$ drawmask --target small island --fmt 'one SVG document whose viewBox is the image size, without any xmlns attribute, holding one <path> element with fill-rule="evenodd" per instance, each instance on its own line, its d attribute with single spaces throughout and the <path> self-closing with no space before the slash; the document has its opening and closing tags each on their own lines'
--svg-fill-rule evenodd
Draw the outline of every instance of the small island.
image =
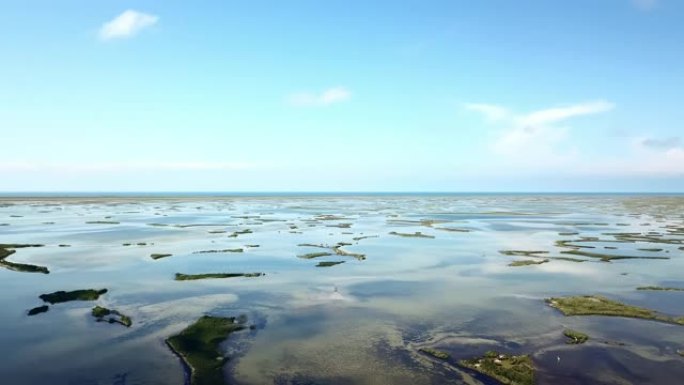
<svg viewBox="0 0 684 385">
<path fill-rule="evenodd" d="M 514 261 L 508 264 L 508 266 L 517 267 L 521 266 L 536 265 L 547 263 L 551 260 L 548 259 L 538 260 L 520 260 Z"/>
<path fill-rule="evenodd" d="M 48 305 L 44 305 L 42 306 L 36 307 L 29 310 L 27 313 L 28 316 L 32 316 L 43 313 L 47 312 L 49 310 L 49 306 Z"/>
<path fill-rule="evenodd" d="M 321 257 L 330 256 L 334 254 L 327 252 L 313 252 L 311 253 L 310 253 L 299 255 L 296 257 L 303 259 L 312 259 Z"/>
<path fill-rule="evenodd" d="M 653 310 L 625 304 L 600 296 L 572 296 L 568 297 L 551 298 L 545 299 L 548 305 L 557 309 L 567 316 L 590 315 L 609 316 L 644 319 L 679 325 L 684 325 L 684 317 L 671 317 L 657 312 Z"/>
<path fill-rule="evenodd" d="M 325 262 L 320 262 L 315 266 L 318 267 L 329 267 L 341 264 L 345 262 L 346 261 L 323 261 Z"/>
<path fill-rule="evenodd" d="M 193 254 L 202 254 L 221 253 L 240 253 L 244 252 L 244 249 L 240 248 L 233 248 L 231 249 L 222 249 L 202 250 L 193 252 Z"/>
<path fill-rule="evenodd" d="M 413 233 L 402 233 L 394 231 L 388 233 L 392 235 L 403 237 L 424 238 L 431 238 L 429 239 L 435 238 L 435 236 L 426 234 L 423 233 L 418 231 Z"/>
<path fill-rule="evenodd" d="M 642 291 L 684 291 L 684 288 L 665 287 L 655 286 L 643 286 L 641 287 L 637 287 L 636 291 L 637 290 Z"/>
<path fill-rule="evenodd" d="M 218 385 L 225 384 L 222 369 L 226 359 L 220 350 L 220 345 L 232 333 L 244 329 L 244 325 L 238 322 L 235 317 L 217 317 L 205 315 L 175 336 L 170 337 L 165 341 L 169 347 L 183 362 L 190 370 L 191 385 Z"/>
<path fill-rule="evenodd" d="M 448 353 L 438 350 L 430 348 L 420 348 L 419 351 L 428 355 L 434 358 L 442 360 L 446 360 L 450 358 L 450 356 Z"/>
<path fill-rule="evenodd" d="M 490 377 L 506 385 L 534 385 L 535 370 L 534 365 L 531 359 L 528 355 L 522 355 L 516 356 L 501 354 L 494 351 L 488 351 L 483 357 L 466 360 L 460 360 L 458 364 Z"/>
<path fill-rule="evenodd" d="M 0 266 L 4 267 L 10 270 L 22 272 L 37 273 L 49 274 L 49 271 L 47 267 L 29 264 L 16 263 L 8 261 L 9 260 L 5 259 L 16 252 L 15 248 L 34 247 L 41 247 L 44 245 L 32 244 L 0 244 Z"/>
<path fill-rule="evenodd" d="M 589 335 L 574 330 L 568 329 L 566 329 L 563 333 L 568 339 L 566 342 L 569 344 L 582 344 L 589 340 Z"/>
<path fill-rule="evenodd" d="M 264 273 L 255 273 L 216 273 L 194 274 L 189 274 L 175 273 L 175 281 L 197 280 L 204 279 L 217 279 L 226 278 L 245 277 L 249 278 L 254 277 L 259 277 L 265 275 Z"/>
<path fill-rule="evenodd" d="M 132 325 L 132 321 L 130 317 L 123 314 L 118 311 L 99 306 L 95 306 L 91 312 L 92 316 L 96 318 L 97 322 L 107 322 L 111 324 L 116 323 L 120 324 L 126 327 L 130 327 Z"/>
<path fill-rule="evenodd" d="M 98 299 L 103 294 L 107 293 L 107 289 L 102 289 L 98 290 L 92 289 L 86 289 L 84 290 L 78 290 L 66 292 L 67 291 L 59 291 L 47 294 L 43 294 L 39 296 L 40 299 L 51 304 L 61 303 L 65 302 L 74 301 L 93 301 Z"/>
<path fill-rule="evenodd" d="M 157 260 L 163 258 L 169 257 L 173 255 L 169 253 L 154 253 L 149 256 L 154 260 Z"/>
</svg>

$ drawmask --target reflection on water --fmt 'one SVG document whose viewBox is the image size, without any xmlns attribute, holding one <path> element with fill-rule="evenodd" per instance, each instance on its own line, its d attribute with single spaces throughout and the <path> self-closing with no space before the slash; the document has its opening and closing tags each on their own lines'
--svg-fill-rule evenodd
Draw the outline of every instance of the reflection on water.
<svg viewBox="0 0 684 385">
<path fill-rule="evenodd" d="M 0 243 L 42 243 L 46 247 L 18 249 L 9 261 L 48 266 L 50 275 L 1 270 L 0 344 L 2 384 L 183 384 L 184 373 L 178 360 L 166 347 L 163 339 L 182 330 L 203 314 L 222 316 L 246 315 L 256 328 L 237 333 L 221 346 L 230 359 L 224 370 L 231 384 L 487 384 L 496 382 L 453 364 L 456 360 L 480 355 L 488 350 L 533 355 L 540 384 L 678 383 L 684 374 L 684 360 L 676 351 L 684 348 L 684 327 L 640 320 L 602 317 L 566 317 L 544 305 L 544 297 L 595 293 L 672 315 L 684 315 L 684 292 L 637 292 L 635 287 L 649 285 L 683 287 L 684 197 L 609 195 L 387 195 L 359 196 L 307 195 L 303 196 L 155 197 L 0 199 Z M 44 292 L 106 287 L 110 291 L 95 303 L 132 316 L 132 328 L 95 322 L 89 313 L 95 302 L 72 302 L 53 305 L 47 313 L 27 317 L 26 310 L 43 304 L 37 297 Z M 510 261 L 530 258 L 502 255 L 499 250 L 541 250 L 556 258 L 569 249 L 556 245 L 557 240 L 579 240 L 583 237 L 596 237 L 581 244 L 586 249 L 611 255 L 664 256 L 663 260 L 626 259 L 603 262 L 593 257 L 582 263 L 556 259 L 541 265 L 509 267 Z M 174 274 L 264 272 L 264 277 L 173 281 Z M 326 250 L 301 244 L 336 245 L 342 241 L 344 252 L 365 254 L 365 261 L 342 253 L 305 260 L 296 256 Z M 581 330 L 592 337 L 584 346 L 566 345 L 562 332 L 566 328 Z M 434 347 L 452 354 L 452 362 L 437 362 L 418 352 L 419 347 Z M 613 233 L 631 233 L 651 236 L 653 241 L 617 241 Z M 241 248 L 243 252 L 192 254 L 199 250 L 219 250 Z M 389 232 L 408 234 L 420 232 L 435 238 L 390 236 Z M 169 253 L 173 256 L 153 261 L 152 253 Z M 330 267 L 315 267 L 324 261 L 345 261 Z"/>
</svg>

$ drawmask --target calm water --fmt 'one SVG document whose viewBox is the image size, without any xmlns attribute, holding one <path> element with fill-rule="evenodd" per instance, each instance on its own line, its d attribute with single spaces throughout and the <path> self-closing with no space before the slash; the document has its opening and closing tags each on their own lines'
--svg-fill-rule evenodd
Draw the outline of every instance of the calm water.
<svg viewBox="0 0 684 385">
<path fill-rule="evenodd" d="M 179 361 L 163 342 L 204 314 L 223 316 L 246 315 L 256 329 L 233 334 L 222 347 L 231 359 L 225 368 L 227 380 L 236 384 L 487 384 L 494 382 L 453 365 L 435 362 L 417 351 L 424 346 L 448 351 L 454 359 L 469 358 L 492 349 L 515 354 L 531 354 L 538 369 L 538 384 L 678 384 L 684 377 L 684 359 L 676 351 L 684 348 L 684 327 L 633 319 L 598 317 L 566 317 L 544 304 L 544 297 L 593 293 L 674 315 L 684 315 L 684 292 L 635 291 L 637 286 L 654 285 L 684 287 L 684 243 L 684 215 L 684 196 L 586 195 L 346 195 L 186 197 L 155 196 L 0 198 L 0 243 L 41 243 L 46 247 L 18 249 L 9 261 L 48 266 L 50 275 L 0 270 L 0 357 L 0 384 L 33 384 L 184 384 L 184 373 Z M 618 255 L 670 257 L 666 260 L 628 259 L 607 263 L 592 259 L 581 263 L 557 260 L 537 266 L 509 267 L 508 262 L 528 258 L 503 255 L 500 250 L 544 250 L 551 256 L 562 256 L 556 240 L 600 237 L 591 250 Z M 53 305 L 47 313 L 29 317 L 26 310 L 42 304 L 38 296 L 45 292 L 105 287 L 110 291 L 95 302 L 72 302 Z M 96 304 L 117 309 L 133 318 L 132 328 L 95 322 L 89 311 Z M 364 260 L 340 255 L 305 260 L 297 255 L 326 250 L 298 245 L 305 243 L 332 245 L 346 241 L 345 251 L 365 254 Z M 173 281 L 174 273 L 264 272 L 264 277 L 184 281 Z M 608 242 L 616 232 L 656 235 L 671 243 Z M 586 332 L 592 339 L 584 345 L 566 345 L 562 332 L 566 327 Z M 243 253 L 192 254 L 199 250 L 243 248 Z M 400 237 L 389 232 L 427 234 L 435 238 Z M 345 261 L 332 267 L 315 267 L 320 261 Z M 153 261 L 151 253 L 173 253 L 171 257 Z M 232 232 L 248 229 L 253 232 L 229 237 Z M 663 248 L 658 253 L 642 248 Z M 88 223 L 94 221 L 114 221 L 119 223 Z"/>
</svg>

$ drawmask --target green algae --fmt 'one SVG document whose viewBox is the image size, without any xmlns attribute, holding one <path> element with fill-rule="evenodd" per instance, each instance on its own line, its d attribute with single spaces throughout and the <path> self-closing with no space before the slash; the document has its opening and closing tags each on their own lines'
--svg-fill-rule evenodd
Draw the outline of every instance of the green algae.
<svg viewBox="0 0 684 385">
<path fill-rule="evenodd" d="M 47 294 L 43 294 L 39 296 L 40 299 L 51 304 L 61 303 L 65 302 L 74 301 L 91 301 L 96 300 L 103 294 L 107 293 L 107 289 L 86 289 L 82 290 L 78 290 L 66 292 L 67 291 L 59 291 Z"/>
<path fill-rule="evenodd" d="M 489 351 L 482 357 L 471 359 L 458 361 L 458 364 L 492 378 L 506 385 L 533 385 L 535 381 L 535 368 L 531 358 L 527 355 L 512 356 L 503 354 L 493 351 Z"/>
<path fill-rule="evenodd" d="M 249 278 L 254 277 L 259 277 L 265 275 L 264 273 L 215 273 L 193 274 L 188 274 L 176 273 L 174 279 L 177 281 L 198 280 L 205 279 L 215 279 L 228 278 L 245 277 Z"/>
<path fill-rule="evenodd" d="M 227 339 L 230 334 L 245 328 L 243 324 L 238 323 L 234 317 L 225 318 L 205 315 L 176 335 L 170 337 L 165 341 L 169 347 L 190 369 L 190 385 L 218 385 L 225 384 L 222 368 L 226 360 L 220 349 L 220 344 Z"/>
</svg>

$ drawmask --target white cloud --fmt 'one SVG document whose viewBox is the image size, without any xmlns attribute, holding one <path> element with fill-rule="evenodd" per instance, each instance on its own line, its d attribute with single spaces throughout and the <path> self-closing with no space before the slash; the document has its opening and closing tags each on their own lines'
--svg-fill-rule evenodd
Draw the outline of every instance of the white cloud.
<svg viewBox="0 0 684 385">
<path fill-rule="evenodd" d="M 518 172 L 531 171 L 536 172 L 544 170 L 550 171 L 576 164 L 580 161 L 579 151 L 568 144 L 570 127 L 562 123 L 576 117 L 601 113 L 612 109 L 615 105 L 606 101 L 592 101 L 577 104 L 543 109 L 521 114 L 502 106 L 488 104 L 470 103 L 464 105 L 465 109 L 480 113 L 490 123 L 499 129 L 492 136 L 489 148 L 492 153 L 489 160 L 495 170 L 514 170 Z"/>
<path fill-rule="evenodd" d="M 594 101 L 533 111 L 526 114 L 514 114 L 510 109 L 500 106 L 488 104 L 470 103 L 465 104 L 463 108 L 480 113 L 490 122 L 500 122 L 505 128 L 499 132 L 492 145 L 492 149 L 497 153 L 515 155 L 518 160 L 533 157 L 535 153 L 544 155 L 547 164 L 554 159 L 566 156 L 553 149 L 554 144 L 561 142 L 567 137 L 568 128 L 559 126 L 558 124 L 575 117 L 600 113 L 608 111 L 614 108 L 614 104 L 606 101 Z"/>
<path fill-rule="evenodd" d="M 524 126 L 538 127 L 560 122 L 574 117 L 599 113 L 608 111 L 614 108 L 614 104 L 604 101 L 594 101 L 573 105 L 546 109 L 537 111 L 521 116 L 517 118 L 519 125 Z"/>
<path fill-rule="evenodd" d="M 501 120 L 505 118 L 510 114 L 509 110 L 503 107 L 496 105 L 477 103 L 467 103 L 463 106 L 468 110 L 478 112 L 484 115 L 488 120 L 493 121 L 497 121 Z"/>
<path fill-rule="evenodd" d="M 327 89 L 320 93 L 302 92 L 295 93 L 288 96 L 287 100 L 290 105 L 298 107 L 314 107 L 325 106 L 346 101 L 350 99 L 352 94 L 346 87 L 342 87 L 340 86 Z"/>
<path fill-rule="evenodd" d="M 644 10 L 650 10 L 657 6 L 658 4 L 658 0 L 632 0 L 632 4 L 638 8 Z"/>
<path fill-rule="evenodd" d="M 126 10 L 114 19 L 103 24 L 99 31 L 99 35 L 102 40 L 108 40 L 120 38 L 126 38 L 134 36 L 142 30 L 151 26 L 158 22 L 158 16 L 144 13 L 133 10 Z"/>
<path fill-rule="evenodd" d="M 7 172 L 67 172 L 71 173 L 76 172 L 116 172 L 139 171 L 194 171 L 227 170 L 238 170 L 252 168 L 253 164 L 242 162 L 132 162 L 118 163 L 114 162 L 106 163 L 62 163 L 38 162 L 12 161 L 14 162 L 0 162 L 0 171 Z"/>
</svg>

